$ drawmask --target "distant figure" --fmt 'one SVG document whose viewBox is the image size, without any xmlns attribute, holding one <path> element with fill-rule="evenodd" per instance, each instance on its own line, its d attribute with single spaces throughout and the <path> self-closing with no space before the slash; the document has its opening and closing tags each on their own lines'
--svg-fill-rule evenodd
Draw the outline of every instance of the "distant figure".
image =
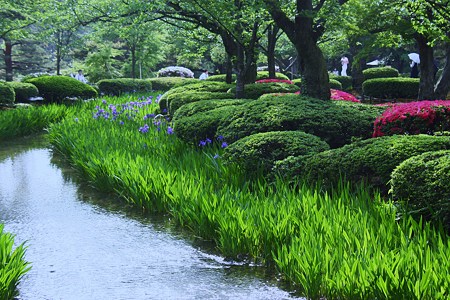
<svg viewBox="0 0 450 300">
<path fill-rule="evenodd" d="M 199 80 L 206 80 L 208 77 L 208 70 L 206 70 L 200 75 Z"/>
<path fill-rule="evenodd" d="M 347 76 L 347 68 L 349 63 L 349 59 L 345 56 L 344 55 L 341 59 L 342 68 L 341 75 L 342 76 Z"/>
<path fill-rule="evenodd" d="M 419 73 L 418 64 L 416 62 L 412 61 L 410 65 L 411 66 L 411 70 L 410 77 L 413 78 L 417 78 L 419 77 Z"/>
<path fill-rule="evenodd" d="M 332 72 L 332 74 L 337 75 L 339 75 L 339 71 L 335 68 L 334 69 Z"/>
<path fill-rule="evenodd" d="M 83 74 L 82 70 L 78 70 L 78 72 L 75 76 L 75 80 L 76 79 L 81 82 L 86 83 L 87 83 L 87 81 Z"/>
</svg>

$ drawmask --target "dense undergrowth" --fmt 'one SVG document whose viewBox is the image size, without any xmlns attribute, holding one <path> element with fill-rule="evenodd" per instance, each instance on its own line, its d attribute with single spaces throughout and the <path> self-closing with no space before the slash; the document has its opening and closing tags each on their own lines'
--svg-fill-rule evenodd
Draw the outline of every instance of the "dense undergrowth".
<svg viewBox="0 0 450 300">
<path fill-rule="evenodd" d="M 225 141 L 196 141 L 190 146 L 176 138 L 169 123 L 161 116 L 155 115 L 157 108 L 154 98 L 135 100 L 128 98 L 108 99 L 102 102 L 98 101 L 95 108 L 91 105 L 59 123 L 51 126 L 49 137 L 55 148 L 67 156 L 76 168 L 99 189 L 116 192 L 128 201 L 150 212 L 167 212 L 179 224 L 191 229 L 197 236 L 214 241 L 224 255 L 233 259 L 244 258 L 276 267 L 308 298 L 351 298 L 446 299 L 450 294 L 450 244 L 448 236 L 432 228 L 427 223 L 417 222 L 410 218 L 399 219 L 393 203 L 383 201 L 378 194 L 369 193 L 363 186 L 355 189 L 343 184 L 331 192 L 323 192 L 320 187 L 300 183 L 293 188 L 280 180 L 268 185 L 263 178 L 249 181 L 237 165 L 223 163 L 221 156 Z"/>
</svg>

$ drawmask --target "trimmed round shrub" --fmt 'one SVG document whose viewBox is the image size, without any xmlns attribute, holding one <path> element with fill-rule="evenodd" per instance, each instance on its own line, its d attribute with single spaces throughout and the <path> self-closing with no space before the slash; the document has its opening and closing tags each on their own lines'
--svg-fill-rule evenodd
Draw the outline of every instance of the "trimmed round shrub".
<svg viewBox="0 0 450 300">
<path fill-rule="evenodd" d="M 384 109 L 379 107 L 344 101 L 326 101 L 293 94 L 283 96 L 265 95 L 256 101 L 250 101 L 239 106 L 234 110 L 232 115 L 228 115 L 220 121 L 214 135 L 207 137 L 214 138 L 220 135 L 224 136 L 227 141 L 231 142 L 255 133 L 273 131 L 291 131 L 300 130 L 318 136 L 332 147 L 338 147 L 350 142 L 353 137 L 370 138 L 372 131 L 373 121 Z M 196 135 L 195 131 L 203 125 L 202 116 L 197 115 L 195 121 L 182 118 L 174 120 L 175 125 L 184 127 L 176 133 L 181 139 L 188 141 Z M 209 132 L 215 132 L 212 128 Z M 189 121 L 189 125 L 184 124 Z"/>
<path fill-rule="evenodd" d="M 402 162 L 391 174 L 391 191 L 394 199 L 404 201 L 408 210 L 412 215 L 425 217 L 425 219 L 436 221 L 442 221 L 447 231 L 450 231 L 450 150 L 443 151 L 427 152 L 417 156 L 412 157 Z"/>
<path fill-rule="evenodd" d="M 14 89 L 16 102 L 20 102 L 22 103 L 27 102 L 29 98 L 33 97 L 37 97 L 39 94 L 39 92 L 36 86 L 30 83 L 18 82 L 9 82 L 8 84 Z"/>
<path fill-rule="evenodd" d="M 363 82 L 362 86 L 363 94 L 370 97 L 386 99 L 393 98 L 401 98 L 416 99 L 418 95 L 419 89 L 419 78 L 407 78 L 399 77 L 397 78 L 384 78 L 370 79 Z"/>
<path fill-rule="evenodd" d="M 329 80 L 330 88 L 338 90 L 342 90 L 343 88 L 342 89 L 342 84 L 338 81 L 334 79 L 329 78 L 331 79 Z"/>
<path fill-rule="evenodd" d="M 173 120 L 178 120 L 182 118 L 188 117 L 199 113 L 209 111 L 218 108 L 226 106 L 235 105 L 240 105 L 248 102 L 249 101 L 255 101 L 248 99 L 221 99 L 219 100 L 203 100 L 186 104 L 182 106 L 178 109 L 176 111 L 173 115 Z"/>
<path fill-rule="evenodd" d="M 248 173 L 261 172 L 265 174 L 271 170 L 275 161 L 282 160 L 289 156 L 299 156 L 321 152 L 329 149 L 328 144 L 316 136 L 300 131 L 275 131 L 271 132 L 267 132 L 254 134 L 243 138 L 233 143 L 226 148 L 224 154 L 224 159 L 237 163 Z"/>
<path fill-rule="evenodd" d="M 341 90 L 348 91 L 350 91 L 352 88 L 352 77 L 350 76 L 342 76 L 333 74 L 329 74 L 330 81 L 331 83 L 331 79 L 335 80 L 341 83 L 342 87 Z"/>
<path fill-rule="evenodd" d="M 433 134 L 436 132 L 450 130 L 450 101 L 446 100 L 434 100 L 432 101 L 419 101 L 407 103 L 399 103 L 388 106 L 381 116 L 377 117 L 374 124 L 374 130 L 373 137 L 377 137 L 386 135 L 403 134 L 417 134 L 421 133 L 428 134 Z"/>
<path fill-rule="evenodd" d="M 198 79 L 189 78 L 177 77 L 163 77 L 159 78 L 150 78 L 145 80 L 152 82 L 152 89 L 156 91 L 167 91 L 186 82 L 198 81 Z"/>
<path fill-rule="evenodd" d="M 373 68 L 370 68 L 362 71 L 364 81 L 371 79 L 380 78 L 386 78 L 399 77 L 399 73 L 397 69 L 390 67 L 377 67 Z"/>
<path fill-rule="evenodd" d="M 170 107 L 169 111 L 172 116 L 181 106 L 186 104 L 202 100 L 230 99 L 230 94 L 221 92 L 203 92 L 189 91 L 182 93 L 172 94 L 167 97 L 167 101 L 170 103 Z"/>
<path fill-rule="evenodd" d="M 211 81 L 226 82 L 226 74 L 219 74 L 217 75 L 212 75 L 207 78 L 206 81 Z M 236 80 L 236 74 L 232 74 L 232 82 L 235 82 Z"/>
<path fill-rule="evenodd" d="M 263 79 L 255 81 L 255 83 L 272 83 L 276 82 L 281 83 L 294 84 L 294 82 L 290 80 L 282 79 Z"/>
<path fill-rule="evenodd" d="M 302 80 L 301 78 L 296 78 L 298 79 L 293 79 L 292 82 L 297 86 L 300 88 L 302 88 L 301 84 Z"/>
<path fill-rule="evenodd" d="M 157 76 L 160 77 L 179 77 L 190 78 L 194 78 L 194 73 L 189 69 L 184 67 L 178 66 L 170 66 L 161 69 L 157 71 Z"/>
<path fill-rule="evenodd" d="M 0 80 L 0 105 L 4 105 L 13 104 L 15 100 L 15 92 L 12 86 L 11 86 L 5 82 L 1 82 Z"/>
<path fill-rule="evenodd" d="M 36 78 L 44 76 L 52 76 L 54 75 L 49 73 L 43 72 L 38 72 L 36 73 L 32 73 L 28 74 L 23 77 L 22 77 L 21 81 L 23 82 L 27 82 L 29 79 Z"/>
<path fill-rule="evenodd" d="M 126 78 L 121 78 L 117 79 L 104 79 L 97 82 L 98 87 L 101 93 L 108 95 L 118 96 L 124 93 L 144 92 L 148 92 L 152 91 L 152 84 L 149 80 Z"/>
<path fill-rule="evenodd" d="M 267 71 L 258 71 L 257 74 L 256 80 L 269 79 L 269 72 Z M 279 72 L 276 72 L 275 75 L 276 79 L 289 80 L 289 77 Z"/>
<path fill-rule="evenodd" d="M 237 110 L 240 110 L 243 105 L 229 105 L 202 112 L 186 117 L 180 117 L 176 119 L 173 119 L 174 129 L 176 135 L 186 142 L 192 144 L 197 145 L 202 140 L 208 139 L 215 140 L 218 136 L 216 134 L 218 126 L 226 120 L 230 118 L 235 114 Z"/>
<path fill-rule="evenodd" d="M 414 136 L 389 136 L 373 139 L 358 141 L 340 148 L 328 150 L 314 155 L 299 157 L 293 157 L 276 163 L 274 172 L 289 178 L 296 176 L 305 177 L 313 180 L 322 179 L 324 184 L 328 186 L 338 183 L 341 176 L 348 180 L 355 182 L 365 181 L 385 192 L 387 191 L 387 187 L 392 171 L 405 160 L 411 157 L 430 151 L 450 149 L 450 138 L 443 136 L 415 135 Z"/>
<path fill-rule="evenodd" d="M 94 98 L 98 96 L 97 92 L 94 88 L 87 84 L 85 84 L 73 78 L 64 76 L 42 76 L 35 78 L 29 79 L 28 82 L 31 83 L 37 87 L 39 91 L 39 95 L 44 98 L 45 102 L 59 102 L 67 98 L 74 97 L 84 99 Z"/>
<path fill-rule="evenodd" d="M 159 101 L 159 106 L 161 111 L 167 111 L 170 106 L 170 95 L 177 94 L 189 92 L 227 92 L 233 85 L 220 82 L 208 81 L 203 80 L 192 84 L 182 85 L 184 86 L 175 87 L 164 93 L 161 97 Z M 226 97 L 230 99 L 230 96 Z"/>
<path fill-rule="evenodd" d="M 245 97 L 249 99 L 257 99 L 261 96 L 265 94 L 278 93 L 294 93 L 299 91 L 299 87 L 294 84 L 291 84 L 274 82 L 272 83 L 262 83 L 248 84 L 244 86 Z M 235 94 L 236 92 L 236 87 L 234 86 L 228 90 L 228 93 Z"/>
</svg>

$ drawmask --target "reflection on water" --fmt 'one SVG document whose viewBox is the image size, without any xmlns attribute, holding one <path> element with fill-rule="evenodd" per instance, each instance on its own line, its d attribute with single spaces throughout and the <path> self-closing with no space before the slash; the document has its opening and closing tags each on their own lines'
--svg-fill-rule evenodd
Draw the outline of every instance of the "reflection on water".
<svg viewBox="0 0 450 300">
<path fill-rule="evenodd" d="M 237 299 L 291 299 L 296 298 L 278 287 L 272 276 L 266 275 L 263 268 L 228 264 L 218 256 L 202 252 L 178 232 L 168 229 L 164 221 L 147 217 L 106 204 L 118 202 L 107 195 L 94 192 L 74 182 L 70 173 L 46 147 L 46 143 L 40 138 L 0 144 L 0 222 L 5 224 L 5 230 L 16 234 L 16 243 L 27 242 L 28 247 L 26 259 L 32 263 L 32 269 L 24 278 L 19 287 L 21 299 Z"/>
</svg>

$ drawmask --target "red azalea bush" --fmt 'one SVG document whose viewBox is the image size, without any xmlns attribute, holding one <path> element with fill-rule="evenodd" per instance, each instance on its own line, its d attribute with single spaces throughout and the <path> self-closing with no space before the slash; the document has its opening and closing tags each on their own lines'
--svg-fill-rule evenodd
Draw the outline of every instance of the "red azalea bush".
<svg viewBox="0 0 450 300">
<path fill-rule="evenodd" d="M 445 131 L 450 129 L 450 101 L 446 100 L 435 100 L 431 101 L 427 100 L 406 103 L 392 104 L 375 120 L 374 127 L 373 137 L 378 137 L 386 135 L 403 134 L 418 134 L 422 133 L 427 134 L 433 134 L 437 131 Z"/>
<path fill-rule="evenodd" d="M 340 100 L 354 102 L 361 102 L 356 97 L 349 93 L 334 89 L 330 89 L 331 93 L 331 100 Z"/>
<path fill-rule="evenodd" d="M 263 79 L 255 81 L 255 83 L 271 83 L 278 82 L 290 84 L 294 84 L 291 80 L 279 79 Z"/>
</svg>

